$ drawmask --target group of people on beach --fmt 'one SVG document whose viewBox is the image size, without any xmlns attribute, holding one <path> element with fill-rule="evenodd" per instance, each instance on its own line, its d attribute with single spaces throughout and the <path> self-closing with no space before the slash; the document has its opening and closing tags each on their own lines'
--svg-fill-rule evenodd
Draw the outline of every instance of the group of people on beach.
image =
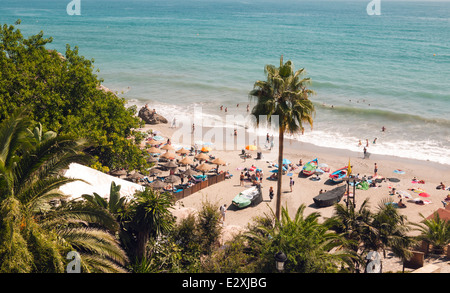
<svg viewBox="0 0 450 293">
<path fill-rule="evenodd" d="M 363 146 L 363 150 L 364 158 L 368 157 L 367 156 L 367 149 L 369 146 L 369 141 L 370 140 L 366 139 L 366 143 L 364 147 Z M 382 126 L 381 131 L 381 132 L 385 132 L 386 130 L 385 126 Z M 363 141 L 359 140 L 358 145 L 358 147 L 361 147 L 362 146 L 362 142 Z M 373 141 L 373 145 L 374 143 L 375 145 L 378 138 L 376 136 Z"/>
</svg>

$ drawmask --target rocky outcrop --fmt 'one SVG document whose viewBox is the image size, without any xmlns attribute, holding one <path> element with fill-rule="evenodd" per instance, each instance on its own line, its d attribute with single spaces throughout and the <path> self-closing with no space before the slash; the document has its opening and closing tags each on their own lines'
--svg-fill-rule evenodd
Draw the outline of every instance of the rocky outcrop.
<svg viewBox="0 0 450 293">
<path fill-rule="evenodd" d="M 139 117 L 147 124 L 153 124 L 151 125 L 163 123 L 165 124 L 168 123 L 167 119 L 163 117 L 164 116 L 158 114 L 152 109 L 150 109 L 145 106 L 139 110 L 138 117 Z"/>
</svg>

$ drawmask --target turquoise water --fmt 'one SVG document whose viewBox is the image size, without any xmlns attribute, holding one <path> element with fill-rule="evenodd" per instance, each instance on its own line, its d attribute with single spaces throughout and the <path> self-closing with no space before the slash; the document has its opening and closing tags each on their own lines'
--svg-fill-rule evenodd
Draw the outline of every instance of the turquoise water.
<svg viewBox="0 0 450 293">
<path fill-rule="evenodd" d="M 43 30 L 46 36 L 52 36 L 54 40 L 50 47 L 63 52 L 66 45 L 79 46 L 80 54 L 93 59 L 105 86 L 120 93 L 133 104 L 142 105 L 148 103 L 170 118 L 176 113 L 189 113 L 195 105 L 203 107 L 203 112 L 217 119 L 225 115 L 218 110 L 220 105 L 228 106 L 228 114 L 245 113 L 244 106 L 249 103 L 248 94 L 256 80 L 264 78 L 264 64 L 278 65 L 280 56 L 293 61 L 297 68 L 305 67 L 317 94 L 312 97 L 317 109 L 313 132 L 307 128 L 304 135 L 295 138 L 323 146 L 331 146 L 359 151 L 358 139 L 371 141 L 377 136 L 377 144 L 369 147 L 370 152 L 427 160 L 450 164 L 450 2 L 407 2 L 381 1 L 381 16 L 370 16 L 365 12 L 369 0 L 353 1 L 218 1 L 207 1 L 81 0 L 81 16 L 70 16 L 65 12 L 69 0 L 20 1 L 2 0 L 0 7 L 0 23 L 13 23 L 19 18 L 23 21 L 19 27 L 26 36 Z M 384 133 L 380 132 L 382 125 L 388 130 Z"/>
</svg>

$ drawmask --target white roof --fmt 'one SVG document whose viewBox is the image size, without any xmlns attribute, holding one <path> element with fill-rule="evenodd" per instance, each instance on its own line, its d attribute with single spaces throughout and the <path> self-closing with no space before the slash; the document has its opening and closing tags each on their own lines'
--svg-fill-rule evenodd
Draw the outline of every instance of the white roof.
<svg viewBox="0 0 450 293">
<path fill-rule="evenodd" d="M 89 184 L 81 181 L 73 182 L 63 185 L 58 189 L 65 194 L 71 196 L 70 199 L 76 199 L 80 197 L 84 194 L 93 194 L 94 192 L 98 194 L 102 197 L 109 197 L 111 184 L 114 180 L 115 184 L 121 186 L 120 192 L 120 196 L 129 198 L 133 197 L 134 193 L 139 190 L 143 190 L 145 188 L 138 184 L 115 177 L 104 173 L 86 166 L 75 163 L 71 163 L 68 170 L 65 172 L 64 176 L 68 178 L 81 179 L 89 183 Z"/>
</svg>

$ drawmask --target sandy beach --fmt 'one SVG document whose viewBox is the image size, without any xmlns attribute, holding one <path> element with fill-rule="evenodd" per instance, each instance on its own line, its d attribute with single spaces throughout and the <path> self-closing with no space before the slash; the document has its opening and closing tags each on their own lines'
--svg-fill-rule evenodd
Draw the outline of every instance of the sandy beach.
<svg viewBox="0 0 450 293">
<path fill-rule="evenodd" d="M 339 149 L 317 147 L 313 145 L 296 141 L 285 139 L 284 150 L 284 157 L 290 160 L 294 164 L 298 164 L 300 158 L 304 164 L 317 157 L 319 163 L 326 163 L 332 171 L 347 165 L 350 159 L 352 167 L 352 173 L 369 176 L 374 176 L 374 163 L 378 165 L 378 175 L 388 178 L 398 178 L 399 182 L 384 181 L 376 187 L 372 187 L 367 190 L 356 189 L 356 205 L 360 204 L 368 197 L 371 209 L 375 210 L 382 200 L 391 200 L 398 203 L 399 198 L 390 194 L 391 189 L 406 191 L 414 198 L 419 198 L 431 201 L 429 204 L 419 205 L 406 199 L 402 200 L 408 207 L 399 210 L 409 221 L 417 223 L 422 220 L 421 214 L 427 217 L 439 208 L 443 207 L 442 201 L 450 191 L 435 189 L 442 182 L 448 186 L 450 180 L 450 166 L 431 162 L 405 159 L 398 157 L 372 155 L 364 160 L 363 154 Z M 246 146 L 236 146 L 235 150 L 213 150 L 209 153 L 228 162 L 226 166 L 220 166 L 220 170 L 228 170 L 234 177 L 205 188 L 177 202 L 177 206 L 198 210 L 202 206 L 202 202 L 207 201 L 219 205 L 227 204 L 227 209 L 225 225 L 229 225 L 245 227 L 253 218 L 275 210 L 275 197 L 271 202 L 269 196 L 269 187 L 273 187 L 276 195 L 277 182 L 265 179 L 271 175 L 270 171 L 274 169 L 270 163 L 276 163 L 278 148 L 276 143 L 274 150 L 270 151 L 263 146 L 257 151 L 262 151 L 262 159 L 256 160 L 256 150 L 251 158 L 244 160 L 240 157 L 241 150 Z M 290 191 L 288 175 L 283 175 L 282 206 L 287 207 L 292 216 L 301 204 L 306 205 L 305 213 L 319 212 L 324 219 L 332 216 L 334 208 L 330 207 L 319 208 L 314 205 L 313 198 L 318 195 L 320 190 L 330 190 L 344 183 L 336 184 L 331 184 L 328 180 L 329 173 L 324 173 L 319 181 L 314 181 L 302 175 L 301 167 L 291 172 L 295 182 L 292 193 Z M 256 206 L 242 209 L 235 208 L 232 204 L 232 200 L 239 192 L 252 187 L 251 181 L 245 181 L 244 186 L 240 186 L 239 176 L 243 168 L 250 168 L 252 165 L 263 170 L 264 178 L 262 182 L 263 202 Z M 162 137 L 171 138 L 176 128 L 171 128 L 169 124 L 145 125 L 144 132 L 150 129 L 158 131 Z M 409 190 L 413 188 L 425 190 L 431 197 L 423 198 Z M 411 183 L 414 177 L 418 180 L 422 180 L 426 183 Z M 403 170 L 405 174 L 396 174 L 393 170 Z"/>
<path fill-rule="evenodd" d="M 442 201 L 450 191 L 435 189 L 442 181 L 447 187 L 450 182 L 450 166 L 427 161 L 414 160 L 391 156 L 372 155 L 368 158 L 363 158 L 363 152 L 359 153 L 339 149 L 319 147 L 311 144 L 285 139 L 284 150 L 284 158 L 289 159 L 295 166 L 301 159 L 304 164 L 317 157 L 319 163 L 325 163 L 330 167 L 330 171 L 346 166 L 350 160 L 353 174 L 373 176 L 375 162 L 378 167 L 378 175 L 388 178 L 398 178 L 399 182 L 384 181 L 376 187 L 371 187 L 367 190 L 356 189 L 356 204 L 358 208 L 365 199 L 369 199 L 369 206 L 374 212 L 383 200 L 399 201 L 398 195 L 390 195 L 392 188 L 408 192 L 412 198 L 420 198 L 432 202 L 421 206 L 404 198 L 405 208 L 399 209 L 399 213 L 406 216 L 410 222 L 419 223 L 423 219 L 421 215 L 427 217 L 443 206 Z M 276 196 L 277 182 L 266 179 L 274 168 L 270 163 L 276 163 L 278 150 L 277 143 L 272 151 L 263 146 L 258 150 L 262 152 L 262 159 L 256 160 L 256 151 L 251 152 L 253 157 L 245 160 L 240 155 L 244 146 L 234 144 L 235 150 L 211 150 L 210 154 L 227 162 L 227 166 L 219 166 L 220 170 L 229 171 L 234 177 L 207 187 L 176 202 L 173 213 L 178 219 L 182 219 L 189 214 L 201 209 L 203 202 L 208 201 L 218 206 L 227 204 L 226 218 L 223 228 L 221 242 L 223 243 L 238 233 L 244 231 L 247 225 L 256 217 L 275 212 L 276 204 L 276 199 L 270 200 L 269 195 L 269 188 L 273 187 Z M 305 214 L 316 212 L 320 213 L 322 220 L 332 216 L 334 211 L 334 206 L 318 208 L 314 203 L 313 198 L 318 195 L 320 190 L 329 190 L 346 183 L 330 184 L 328 177 L 330 173 L 324 173 L 319 181 L 313 181 L 301 174 L 301 167 L 291 172 L 295 182 L 292 193 L 289 186 L 289 176 L 283 174 L 282 206 L 287 207 L 289 214 L 293 216 L 301 204 L 306 205 Z M 232 205 L 232 200 L 239 192 L 252 187 L 251 181 L 245 181 L 244 186 L 240 186 L 239 176 L 243 168 L 248 168 L 252 165 L 263 170 L 264 178 L 262 182 L 263 202 L 256 206 L 239 209 Z M 383 260 L 383 272 L 397 272 L 403 269 L 402 261 L 390 253 Z M 168 140 L 178 128 L 173 128 L 168 124 L 147 125 L 140 131 L 159 131 L 159 135 Z M 426 264 L 438 265 L 442 273 L 450 273 L 450 262 L 444 257 L 430 257 L 426 259 Z M 409 189 L 424 189 L 431 197 L 423 198 Z M 393 170 L 402 170 L 405 174 L 397 174 Z M 425 183 L 412 183 L 413 178 Z M 411 231 L 410 235 L 417 235 L 418 231 Z M 370 145 L 367 150 L 370 154 Z M 209 131 L 205 127 L 204 132 Z M 406 268 L 405 271 L 413 271 Z"/>
</svg>

